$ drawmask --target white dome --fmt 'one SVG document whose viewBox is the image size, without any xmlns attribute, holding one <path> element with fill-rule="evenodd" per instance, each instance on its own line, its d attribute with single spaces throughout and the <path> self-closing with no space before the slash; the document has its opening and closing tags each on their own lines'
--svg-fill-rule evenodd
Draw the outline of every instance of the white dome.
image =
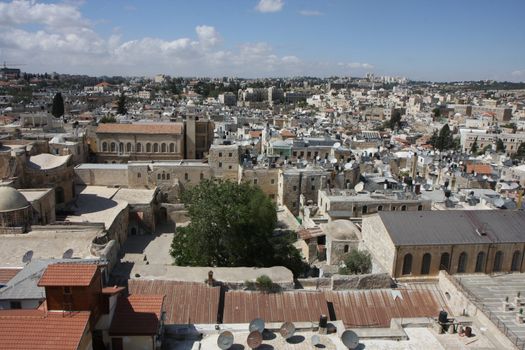
<svg viewBox="0 0 525 350">
<path fill-rule="evenodd" d="M 17 210 L 25 208 L 30 204 L 23 195 L 15 189 L 11 187 L 5 186 L 0 186 L 0 212 L 3 212 Z"/>
<path fill-rule="evenodd" d="M 360 232 L 356 225 L 351 222 L 351 221 L 343 219 L 338 220 L 334 220 L 329 223 L 321 225 L 321 227 L 325 234 L 331 236 L 335 240 L 358 240 Z"/>
</svg>

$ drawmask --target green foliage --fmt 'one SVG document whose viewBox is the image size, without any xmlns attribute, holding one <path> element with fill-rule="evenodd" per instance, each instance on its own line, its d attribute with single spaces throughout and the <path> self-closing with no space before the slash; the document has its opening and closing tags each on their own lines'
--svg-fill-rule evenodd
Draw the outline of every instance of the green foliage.
<svg viewBox="0 0 525 350">
<path fill-rule="evenodd" d="M 516 159 L 525 160 L 525 142 L 522 142 L 518 148 L 516 152 L 512 157 L 514 159 Z"/>
<path fill-rule="evenodd" d="M 258 187 L 247 184 L 239 184 L 228 181 L 216 181 L 204 180 L 197 186 L 182 193 L 182 199 L 188 209 L 188 214 L 191 220 L 190 225 L 178 229 L 171 246 L 171 254 L 174 258 L 177 265 L 194 266 L 216 266 L 227 267 L 244 266 L 267 267 L 278 265 L 288 267 L 296 274 L 303 272 L 304 265 L 299 252 L 293 245 L 296 236 L 290 231 L 279 235 L 274 235 L 277 221 L 277 217 L 275 205 Z"/>
<path fill-rule="evenodd" d="M 476 155 L 478 153 L 479 147 L 477 142 L 478 138 L 476 137 L 472 145 L 471 146 L 470 150 L 471 154 Z"/>
<path fill-rule="evenodd" d="M 124 92 L 122 92 L 119 97 L 117 105 L 117 114 L 121 115 L 125 115 L 127 114 L 126 99 Z"/>
<path fill-rule="evenodd" d="M 372 266 L 372 262 L 371 257 L 369 253 L 364 251 L 360 251 L 354 248 L 352 248 L 350 252 L 345 256 L 343 260 L 345 266 L 339 269 L 339 273 L 347 275 L 350 274 L 363 274 L 371 272 Z"/>
<path fill-rule="evenodd" d="M 399 129 L 401 125 L 401 113 L 400 111 L 396 109 L 392 114 L 390 119 L 388 123 L 388 127 L 389 127 L 393 130 L 397 128 Z"/>
<path fill-rule="evenodd" d="M 101 118 L 99 122 L 102 123 L 115 123 L 117 122 L 115 117 L 113 116 L 105 116 Z"/>
<path fill-rule="evenodd" d="M 51 113 L 55 118 L 59 118 L 63 116 L 64 114 L 64 103 L 63 98 L 60 92 L 59 92 L 57 93 L 56 93 L 53 99 L 52 105 L 52 109 Z"/>
<path fill-rule="evenodd" d="M 270 292 L 275 290 L 276 289 L 273 282 L 269 276 L 265 275 L 258 276 L 255 283 L 258 290 L 265 292 Z"/>
<path fill-rule="evenodd" d="M 496 152 L 501 153 L 501 152 L 505 152 L 505 146 L 502 140 L 498 138 L 496 142 Z"/>
<path fill-rule="evenodd" d="M 430 144 L 435 148 L 441 151 L 458 148 L 453 136 L 453 134 L 450 129 L 448 124 L 446 124 L 440 130 L 439 135 L 436 130 L 432 136 L 430 140 Z"/>
<path fill-rule="evenodd" d="M 434 120 L 440 117 L 441 115 L 441 110 L 438 108 L 434 108 L 432 111 Z"/>
</svg>

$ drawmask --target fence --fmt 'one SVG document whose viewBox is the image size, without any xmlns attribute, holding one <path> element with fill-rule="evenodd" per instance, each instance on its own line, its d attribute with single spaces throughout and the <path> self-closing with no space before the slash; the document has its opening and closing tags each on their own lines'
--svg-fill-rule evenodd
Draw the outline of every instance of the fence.
<svg viewBox="0 0 525 350">
<path fill-rule="evenodd" d="M 510 329 L 500 319 L 495 313 L 491 311 L 487 305 L 483 303 L 465 287 L 459 278 L 455 278 L 447 273 L 445 275 L 450 282 L 460 291 L 469 298 L 470 301 L 481 311 L 486 315 L 489 319 L 510 341 L 520 350 L 525 350 L 525 339 L 520 338 Z"/>
</svg>

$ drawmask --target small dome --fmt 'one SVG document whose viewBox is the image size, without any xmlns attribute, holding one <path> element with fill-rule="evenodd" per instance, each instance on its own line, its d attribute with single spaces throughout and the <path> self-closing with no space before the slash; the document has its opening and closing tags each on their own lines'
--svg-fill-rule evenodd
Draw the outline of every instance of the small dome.
<svg viewBox="0 0 525 350">
<path fill-rule="evenodd" d="M 15 189 L 11 187 L 5 186 L 0 186 L 0 212 L 12 211 L 21 209 L 26 208 L 29 204 L 25 197 L 19 192 Z"/>
<path fill-rule="evenodd" d="M 358 240 L 360 234 L 359 230 L 355 224 L 348 220 L 340 219 L 341 220 L 336 220 L 326 224 L 321 225 L 322 230 L 324 231 L 326 235 L 330 236 L 333 240 Z"/>
</svg>

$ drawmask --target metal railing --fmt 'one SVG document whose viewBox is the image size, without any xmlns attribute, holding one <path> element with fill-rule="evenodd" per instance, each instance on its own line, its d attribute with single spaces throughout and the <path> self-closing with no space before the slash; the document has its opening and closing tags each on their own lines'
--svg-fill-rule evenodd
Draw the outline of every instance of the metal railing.
<svg viewBox="0 0 525 350">
<path fill-rule="evenodd" d="M 525 350 L 525 339 L 522 339 L 517 335 L 509 328 L 506 325 L 494 312 L 490 310 L 488 306 L 482 302 L 465 287 L 461 280 L 457 278 L 446 273 L 445 275 L 450 282 L 461 292 L 469 298 L 469 299 L 474 305 L 476 307 L 487 316 L 492 323 L 520 350 Z"/>
</svg>

